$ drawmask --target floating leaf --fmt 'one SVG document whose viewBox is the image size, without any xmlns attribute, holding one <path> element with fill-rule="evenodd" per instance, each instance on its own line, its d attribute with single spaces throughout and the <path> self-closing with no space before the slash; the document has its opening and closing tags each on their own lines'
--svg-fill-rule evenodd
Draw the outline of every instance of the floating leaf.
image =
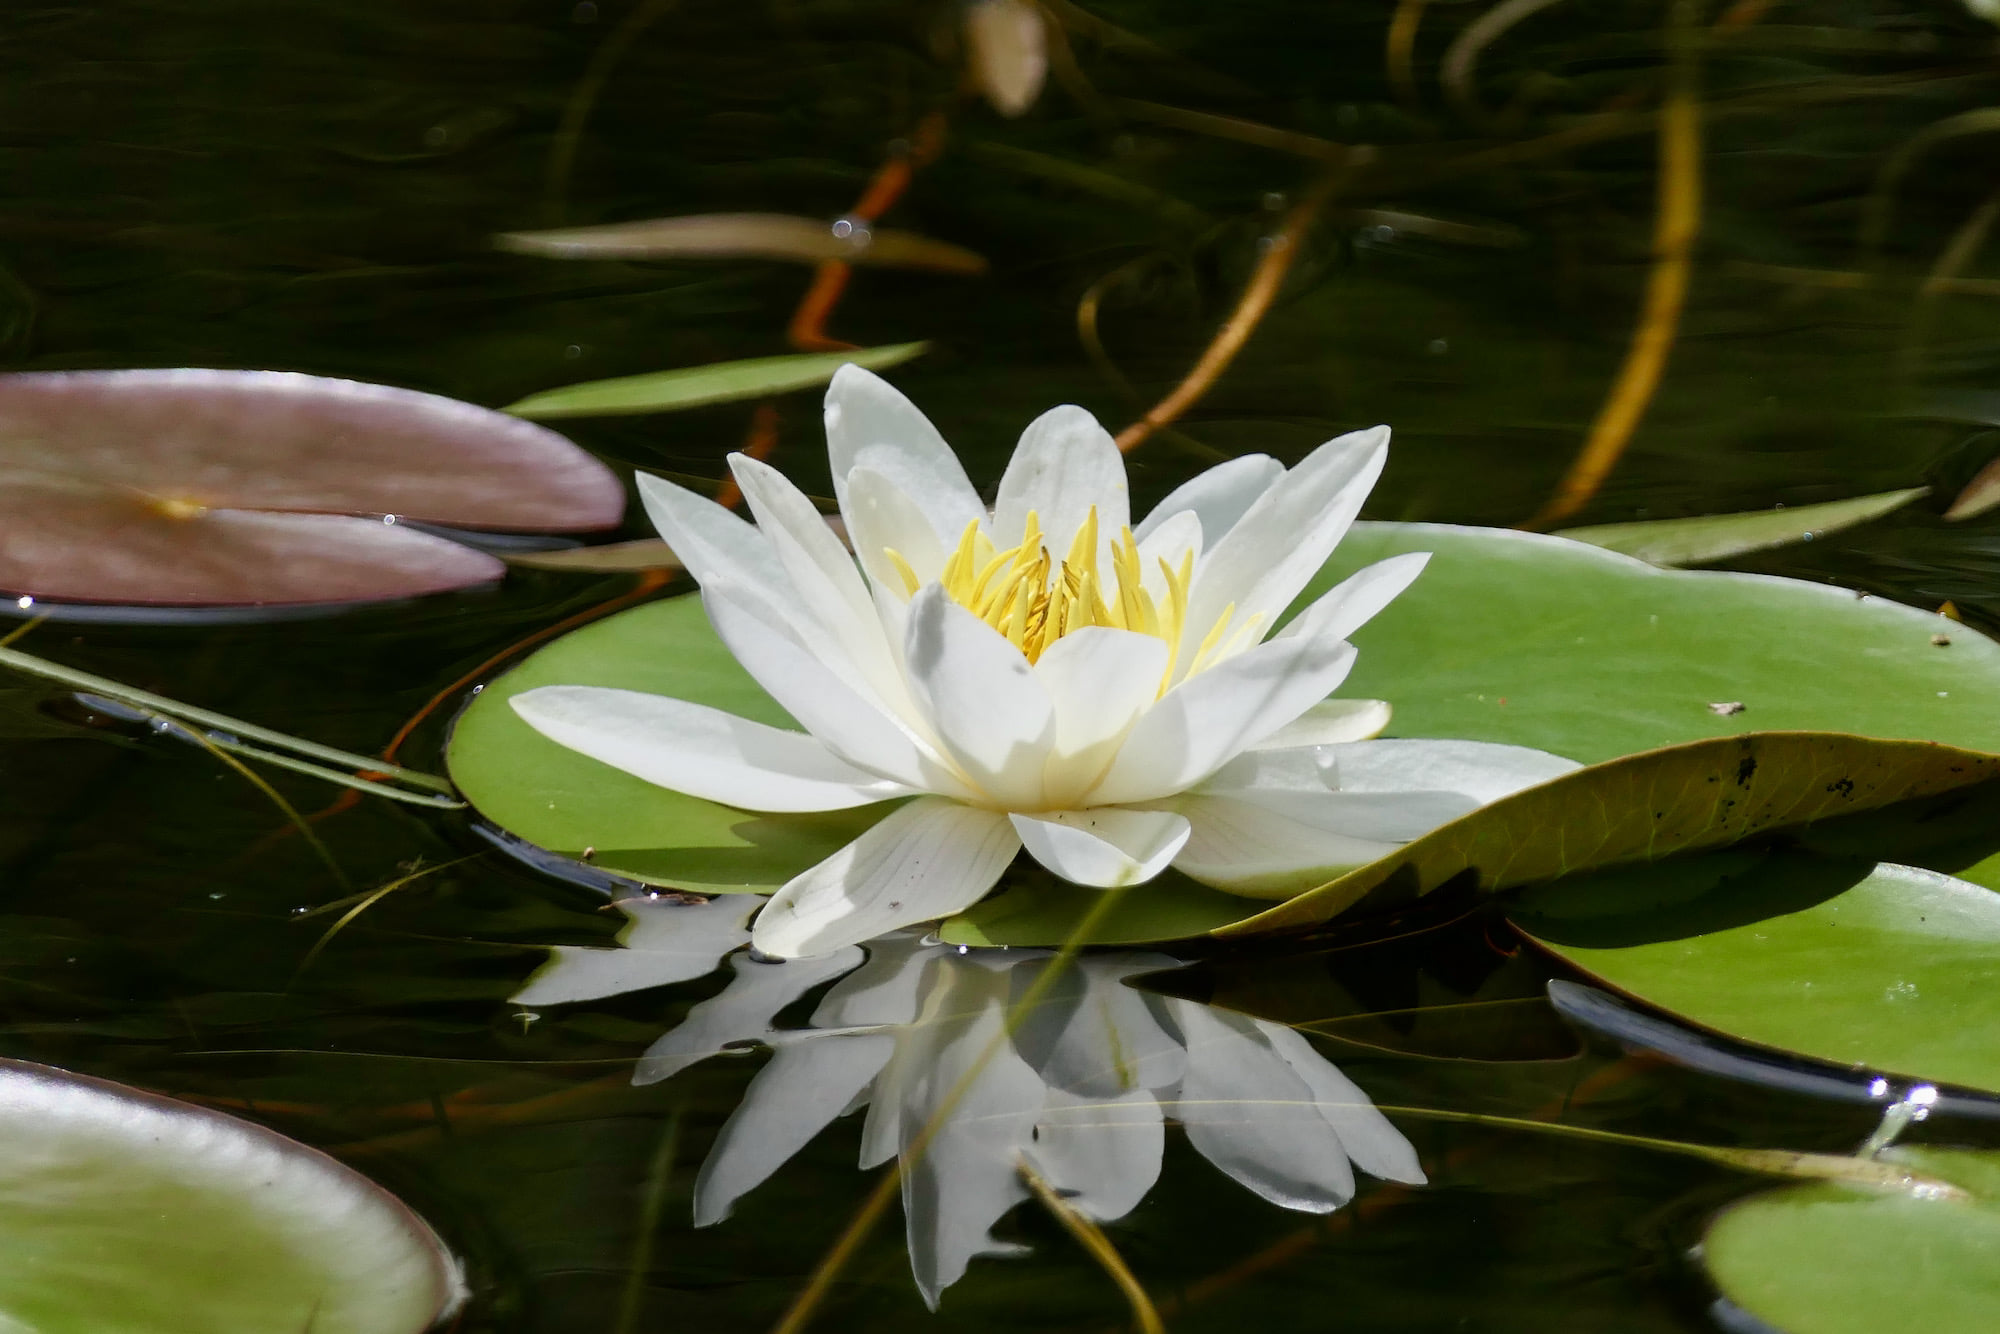
<svg viewBox="0 0 2000 1334">
<path fill-rule="evenodd" d="M 1944 515 L 1947 520 L 1956 521 L 1972 518 L 2000 506 L 2000 458 L 1996 458 L 1979 471 L 1956 498 Z"/>
<path fill-rule="evenodd" d="M 0 1230 L 8 1259 L 0 1267 L 0 1329 L 28 1331 L 94 1330 L 134 1334 L 261 1334 L 310 1330 L 318 1334 L 419 1334 L 457 1306 L 465 1294 L 456 1264 L 430 1229 L 395 1198 L 325 1155 L 248 1122 L 125 1087 L 23 1062 L 0 1061 Z"/>
<path fill-rule="evenodd" d="M 1678 566 L 1704 563 L 1815 539 L 1883 517 L 1929 492 L 1925 486 L 1825 503 L 1744 513 L 1578 527 L 1560 531 L 1555 535 L 1622 553 L 1657 565 Z M 1996 475 L 1996 503 L 2000 503 L 2000 475 Z"/>
<path fill-rule="evenodd" d="M 1886 1328 L 1973 1330 L 1990 1326 L 2000 1305 L 2000 1153 L 1912 1147 L 1887 1151 L 1882 1157 L 1921 1176 L 1949 1182 L 1958 1193 L 1869 1189 L 1828 1183 L 1785 1188 L 1752 1195 L 1723 1211 L 1711 1224 L 1702 1245 L 1702 1261 L 1728 1301 L 1770 1327 L 1791 1334 L 1876 1334 Z"/>
<path fill-rule="evenodd" d="M 536 394 L 508 406 L 504 411 L 519 417 L 536 419 L 652 413 L 775 395 L 827 383 L 842 364 L 851 362 L 874 371 L 896 366 L 925 353 L 928 342 L 911 342 L 850 351 L 788 355 L 734 361 L 582 383 Z"/>
<path fill-rule="evenodd" d="M 623 513 L 623 488 L 607 469 L 558 434 L 469 404 L 400 389 L 286 373 L 197 370 L 137 370 L 0 376 L 0 589 L 41 600 L 146 605 L 315 604 L 410 596 L 491 581 L 505 568 L 495 558 L 397 523 L 400 518 L 477 528 L 547 531 L 612 527 Z"/>
<path fill-rule="evenodd" d="M 1749 854 L 1737 865 L 1708 862 L 1664 866 L 1653 876 L 1622 879 L 1587 877 L 1533 890 L 1516 907 L 1512 918 L 1544 945 L 1599 981 L 1716 1033 L 1832 1063 L 2000 1093 L 2000 899 L 2000 892 L 1932 870 L 1789 853 Z"/>
<path fill-rule="evenodd" d="M 1223 935 L 1301 929 L 1326 921 L 1377 891 L 1400 898 L 1421 896 L 1453 880 L 1489 892 L 1736 844 L 1748 838 L 1845 816 L 2000 778 L 2000 757 L 1927 742 L 1885 741 L 1836 733 L 1757 733 L 1691 743 L 1601 763 L 1494 802 L 1368 865 L 1218 932 Z"/>
<path fill-rule="evenodd" d="M 826 220 L 760 212 L 696 215 L 573 228 L 499 234 L 494 241 L 501 250 L 560 259 L 764 258 L 816 264 L 828 261 L 974 275 L 986 272 L 987 260 L 973 251 L 911 232 L 873 228 L 851 219 Z"/>
<path fill-rule="evenodd" d="M 1989 704 L 2000 684 L 2000 646 L 1968 633 L 1946 651 L 1930 646 L 1933 617 L 1896 605 L 1790 580 L 1724 573 L 1664 571 L 1613 553 L 1554 538 L 1481 529 L 1359 524 L 1306 597 L 1371 561 L 1413 548 L 1437 553 L 1414 587 L 1358 634 L 1360 661 L 1343 694 L 1392 700 L 1397 735 L 1470 738 L 1537 746 L 1587 763 L 1705 737 L 1733 737 L 1760 726 L 1865 732 L 1887 737 L 1962 738 L 1966 744 L 2000 750 L 2000 724 Z M 597 684 L 675 695 L 785 726 L 789 722 L 717 641 L 695 598 L 643 606 L 561 639 L 490 685 L 463 714 L 447 756 L 455 782 L 487 818 L 534 844 L 572 856 L 594 847 L 593 866 L 653 883 L 698 888 L 771 889 L 837 848 L 885 807 L 806 818 L 750 815 L 664 791 L 549 742 L 513 715 L 506 697 L 537 684 Z M 1175 938 L 1227 926 L 1259 906 L 1167 876 L 1124 896 L 1098 939 L 1111 944 Z M 1028 878 L 944 926 L 955 942 L 1044 943 L 1062 940 L 1092 897 L 1049 881 Z M 1920 747 L 1876 749 L 1845 737 L 1846 754 L 1937 758 L 1943 751 Z M 1730 744 L 1701 756 L 1733 773 L 1743 757 Z M 1706 707 L 1719 698 L 1748 700 L 1745 712 L 1723 717 Z"/>
</svg>

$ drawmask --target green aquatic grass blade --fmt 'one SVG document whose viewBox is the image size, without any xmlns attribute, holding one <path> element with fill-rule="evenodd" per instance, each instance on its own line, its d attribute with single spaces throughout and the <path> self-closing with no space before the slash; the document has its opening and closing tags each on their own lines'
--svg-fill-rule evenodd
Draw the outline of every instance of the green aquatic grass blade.
<svg viewBox="0 0 2000 1334">
<path fill-rule="evenodd" d="M 57 1334 L 265 1334 L 311 1330 L 318 1334 L 420 1334 L 463 1300 L 459 1268 L 428 1227 L 392 1196 L 327 1156 L 258 1126 L 201 1108 L 43 1066 L 0 1061 L 0 1224 L 6 1259 L 0 1266 L 0 1329 Z"/>
<path fill-rule="evenodd" d="M 1946 1181 L 1965 1193 L 1956 1198 L 1904 1191 L 1882 1191 L 1829 1183 L 1780 1189 L 1752 1195 L 1725 1210 L 1712 1222 L 1702 1244 L 1702 1261 L 1726 1298 L 1769 1326 L 1795 1334 L 1878 1334 L 1882 1329 L 1967 1330 L 1990 1328 L 2000 1307 L 2000 1153 L 1910 1147 L 1883 1155 L 1921 1175 Z"/>
<path fill-rule="evenodd" d="M 852 363 L 878 372 L 910 361 L 928 351 L 929 343 L 920 341 L 843 352 L 798 354 L 733 361 L 581 383 L 535 394 L 502 409 L 513 416 L 537 420 L 666 412 L 785 393 L 826 384 L 843 364 Z"/>
<path fill-rule="evenodd" d="M 1817 539 L 1892 513 L 1929 492 L 1925 486 L 1817 504 L 1741 513 L 1577 527 L 1559 531 L 1557 536 L 1615 551 L 1661 566 L 1683 566 L 1724 560 L 1731 557 Z"/>
</svg>

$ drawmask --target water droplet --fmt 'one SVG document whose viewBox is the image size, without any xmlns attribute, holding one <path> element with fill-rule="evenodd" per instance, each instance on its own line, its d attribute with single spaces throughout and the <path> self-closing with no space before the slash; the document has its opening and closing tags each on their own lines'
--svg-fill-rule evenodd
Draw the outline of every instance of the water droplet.
<svg viewBox="0 0 2000 1334">
<path fill-rule="evenodd" d="M 1440 356 L 1446 354 L 1449 350 L 1449 342 L 1444 338 L 1434 338 L 1426 345 L 1426 351 L 1433 356 Z"/>
<path fill-rule="evenodd" d="M 382 521 L 384 525 L 394 526 L 397 522 L 397 516 L 391 514 L 382 516 Z"/>
<path fill-rule="evenodd" d="M 34 599 L 30 596 L 24 595 L 17 598 L 16 603 L 17 607 L 23 610 L 31 609 L 34 604 Z"/>
<path fill-rule="evenodd" d="M 1262 205 L 1265 210 L 1271 212 L 1279 212 L 1287 206 L 1287 197 L 1283 192 L 1271 191 L 1265 193 L 1262 197 Z"/>
<path fill-rule="evenodd" d="M 1396 231 L 1393 226 L 1382 224 L 1372 228 L 1372 238 L 1379 243 L 1386 243 L 1393 242 L 1396 237 Z"/>
</svg>

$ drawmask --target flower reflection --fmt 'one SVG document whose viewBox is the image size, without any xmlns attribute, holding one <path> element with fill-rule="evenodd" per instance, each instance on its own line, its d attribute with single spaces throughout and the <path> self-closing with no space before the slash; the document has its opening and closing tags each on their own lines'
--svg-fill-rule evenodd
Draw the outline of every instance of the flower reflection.
<svg viewBox="0 0 2000 1334">
<path fill-rule="evenodd" d="M 1375 1177 L 1415 1184 L 1425 1179 L 1411 1145 L 1353 1083 L 1290 1028 L 1193 1002 L 1136 990 L 1124 979 L 1177 963 L 1165 955 L 1130 951 L 1079 956 L 1038 989 L 1055 960 L 1050 951 L 972 950 L 924 943 L 907 931 L 805 960 L 769 961 L 746 950 L 731 954 L 732 980 L 644 1052 L 633 1082 L 661 1081 L 712 1055 L 759 1044 L 772 1052 L 720 1133 L 695 1182 L 694 1222 L 714 1225 L 837 1117 L 865 1109 L 859 1167 L 871 1169 L 901 1154 L 908 1244 L 915 1281 L 931 1306 L 976 1255 L 1017 1252 L 990 1232 L 1004 1213 L 1029 1196 L 1019 1167 L 1030 1166 L 1084 1215 L 1101 1222 L 1125 1216 L 1160 1176 L 1166 1118 L 1179 1120 L 1196 1150 L 1242 1185 L 1285 1209 L 1328 1213 L 1354 1196 L 1356 1166 Z M 748 941 L 751 903 L 722 898 L 695 907 L 633 901 L 626 950 L 564 947 L 515 999 L 530 1005 L 580 1000 L 687 978 L 701 952 L 713 962 Z M 779 1013 L 831 981 L 804 1027 L 778 1027 Z"/>
</svg>

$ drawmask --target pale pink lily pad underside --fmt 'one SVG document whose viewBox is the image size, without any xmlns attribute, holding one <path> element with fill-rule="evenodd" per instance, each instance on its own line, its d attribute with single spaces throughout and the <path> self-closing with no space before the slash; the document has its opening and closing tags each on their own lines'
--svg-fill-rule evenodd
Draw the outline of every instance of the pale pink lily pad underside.
<svg viewBox="0 0 2000 1334">
<path fill-rule="evenodd" d="M 206 370 L 125 370 L 0 375 L 0 591 L 41 601 L 151 606 L 303 605 L 403 598 L 495 581 L 505 569 L 493 556 L 399 523 L 411 519 L 471 529 L 554 531 L 608 529 L 623 516 L 624 490 L 610 470 L 552 430 L 455 400 L 391 387 L 289 373 Z"/>
</svg>

